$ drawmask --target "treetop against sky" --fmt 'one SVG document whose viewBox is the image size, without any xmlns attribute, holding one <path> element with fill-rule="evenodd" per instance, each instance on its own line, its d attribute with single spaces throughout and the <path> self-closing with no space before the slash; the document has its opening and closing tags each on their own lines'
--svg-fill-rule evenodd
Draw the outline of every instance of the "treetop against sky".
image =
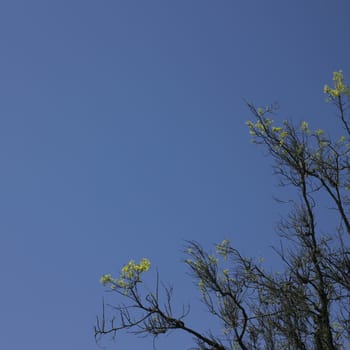
<svg viewBox="0 0 350 350">
<path fill-rule="evenodd" d="M 350 3 L 346 0 L 337 1 L 337 5 L 328 1 L 224 1 L 196 0 L 162 1 L 158 0 L 112 1 L 79 0 L 52 2 L 40 0 L 3 0 L 0 4 L 0 162 L 1 166 L 0 199 L 0 266 L 3 282 L 0 323 L 1 329 L 0 347 L 7 349 L 96 349 L 93 329 L 96 315 L 100 312 L 102 291 L 98 281 L 102 273 L 118 271 L 132 257 L 137 265 L 144 256 L 150 259 L 153 268 L 145 275 L 151 280 L 156 267 L 164 280 L 173 283 L 177 301 L 192 306 L 191 324 L 214 330 L 216 326 L 199 302 L 190 278 L 186 279 L 186 265 L 181 263 L 183 241 L 190 240 L 200 242 L 205 251 L 226 238 L 243 256 L 264 257 L 266 266 L 278 266 L 278 260 L 269 247 L 276 243 L 275 223 L 286 213 L 287 207 L 274 202 L 274 196 L 285 202 L 296 196 L 291 188 L 279 188 L 270 168 L 272 161 L 250 141 L 245 122 L 252 117 L 244 101 L 253 101 L 257 107 L 276 102 L 280 105 L 279 115 L 265 116 L 274 120 L 273 127 L 283 127 L 283 120 L 292 121 L 299 128 L 300 122 L 306 121 L 312 135 L 319 128 L 337 141 L 344 133 L 334 121 L 334 109 L 330 103 L 324 104 L 323 85 L 334 71 L 343 70 L 346 79 L 350 71 L 348 36 Z M 125 336 L 118 338 L 118 347 L 128 349 L 153 350 L 152 341 Z M 160 349 L 180 349 L 191 343 L 191 337 L 179 336 L 171 344 L 161 337 L 157 343 Z M 320 208 L 326 233 L 338 220 L 336 213 Z M 116 345 L 108 341 L 104 343 L 108 349 Z M 104 296 L 106 302 L 112 292 Z"/>
</svg>

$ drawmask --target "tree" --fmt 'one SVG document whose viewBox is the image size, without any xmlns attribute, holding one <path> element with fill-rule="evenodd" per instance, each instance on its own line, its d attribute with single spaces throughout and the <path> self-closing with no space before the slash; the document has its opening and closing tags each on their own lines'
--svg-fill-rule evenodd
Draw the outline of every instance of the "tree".
<svg viewBox="0 0 350 350">
<path fill-rule="evenodd" d="M 298 127 L 288 120 L 276 126 L 272 118 L 277 112 L 277 107 L 257 108 L 248 102 L 249 109 L 256 120 L 247 123 L 254 142 L 265 147 L 274 161 L 274 170 L 283 186 L 293 186 L 298 198 L 292 201 L 288 215 L 277 224 L 277 231 L 282 239 L 279 247 L 274 249 L 280 258 L 283 272 L 268 272 L 258 259 L 245 257 L 226 240 L 216 245 L 213 253 L 208 252 L 197 242 L 187 242 L 185 252 L 187 256 L 186 263 L 194 280 L 198 283 L 203 302 L 222 327 L 222 334 L 217 335 L 200 332 L 186 323 L 185 318 L 189 310 L 185 309 L 177 317 L 172 310 L 172 288 L 163 287 L 165 299 L 160 296 L 158 277 L 154 291 L 147 291 L 142 283 L 142 274 L 149 270 L 150 262 L 145 258 L 138 264 L 132 261 L 123 267 L 119 279 L 105 274 L 100 281 L 119 295 L 126 303 L 113 306 L 111 321 L 106 318 L 104 305 L 102 314 L 97 320 L 95 328 L 96 338 L 123 330 L 127 330 L 135 334 L 148 335 L 155 338 L 172 330 L 178 330 L 191 334 L 196 342 L 196 349 L 224 350 L 229 349 L 314 349 L 321 350 L 350 348 L 350 248 L 349 243 L 350 225 L 349 216 L 350 196 L 350 114 L 350 88 L 346 86 L 342 71 L 333 74 L 334 87 L 324 86 L 328 102 L 334 105 L 344 135 L 335 141 L 323 130 L 311 130 L 305 120 Z M 319 207 L 332 202 L 331 210 L 337 214 L 337 224 L 331 229 L 321 226 Z"/>
</svg>

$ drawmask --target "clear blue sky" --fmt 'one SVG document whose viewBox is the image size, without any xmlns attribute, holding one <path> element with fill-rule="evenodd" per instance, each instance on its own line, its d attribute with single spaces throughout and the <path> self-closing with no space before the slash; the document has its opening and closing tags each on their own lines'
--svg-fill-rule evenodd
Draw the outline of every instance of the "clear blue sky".
<svg viewBox="0 0 350 350">
<path fill-rule="evenodd" d="M 332 71 L 342 69 L 350 81 L 350 1 L 316 1 L 142 0 L 115 1 L 69 0 L 51 1 L 4 0 L 0 4 L 0 261 L 1 290 L 0 305 L 0 349 L 57 350 L 97 349 L 93 336 L 94 319 L 99 310 L 104 289 L 98 282 L 102 273 L 115 272 L 129 259 L 147 257 L 158 267 L 162 278 L 174 284 L 179 301 L 187 303 L 199 297 L 186 274 L 180 251 L 185 239 L 195 239 L 207 246 L 226 238 L 248 255 L 271 257 L 269 245 L 277 241 L 273 225 L 285 208 L 278 207 L 271 197 L 285 194 L 276 185 L 268 159 L 250 141 L 245 122 L 250 117 L 243 98 L 265 105 L 275 101 L 280 103 L 283 117 L 309 120 L 311 127 L 328 127 L 334 110 L 324 104 L 323 84 L 331 82 Z M 122 335 L 117 343 L 104 343 L 108 349 L 153 349 L 151 340 Z M 184 349 L 191 346 L 191 340 L 173 335 L 158 343 L 158 349 Z M 199 310 L 189 319 L 196 328 L 203 329 L 210 326 Z"/>
</svg>

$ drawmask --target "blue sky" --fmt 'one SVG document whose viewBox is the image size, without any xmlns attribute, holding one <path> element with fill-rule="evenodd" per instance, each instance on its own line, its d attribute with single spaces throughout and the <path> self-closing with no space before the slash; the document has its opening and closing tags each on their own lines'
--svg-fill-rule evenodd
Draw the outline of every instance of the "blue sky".
<svg viewBox="0 0 350 350">
<path fill-rule="evenodd" d="M 324 104 L 323 85 L 330 82 L 333 70 L 341 69 L 350 77 L 349 1 L 221 1 L 197 0 L 71 1 L 3 0 L 0 5 L 0 158 L 1 170 L 0 193 L 0 271 L 2 282 L 0 305 L 0 347 L 6 349 L 97 350 L 93 335 L 94 318 L 99 312 L 104 288 L 97 282 L 103 273 L 118 272 L 121 266 L 132 258 L 148 257 L 159 270 L 163 280 L 173 283 L 178 301 L 197 305 L 190 320 L 195 328 L 205 329 L 211 326 L 197 301 L 199 296 L 186 274 L 181 251 L 185 239 L 199 240 L 207 247 L 227 237 L 245 254 L 265 257 L 268 262 L 274 262 L 269 246 L 277 241 L 273 225 L 285 209 L 273 202 L 273 196 L 288 196 L 288 191 L 279 189 L 270 167 L 271 163 L 250 141 L 245 122 L 250 117 L 244 98 L 263 106 L 278 100 L 283 118 L 307 119 L 312 127 L 333 128 L 333 109 Z M 103 342 L 107 348 L 152 350 L 152 341 L 122 334 L 116 343 Z M 174 334 L 158 343 L 158 349 L 176 349 L 190 347 L 191 339 Z"/>
</svg>

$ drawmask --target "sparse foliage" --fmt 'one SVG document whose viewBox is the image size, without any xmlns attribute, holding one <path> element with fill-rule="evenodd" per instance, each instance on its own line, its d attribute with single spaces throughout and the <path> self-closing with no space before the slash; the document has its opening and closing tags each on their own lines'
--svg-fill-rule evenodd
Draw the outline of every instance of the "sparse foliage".
<svg viewBox="0 0 350 350">
<path fill-rule="evenodd" d="M 95 327 L 95 334 L 97 338 L 106 334 L 114 334 L 123 329 L 138 334 L 149 335 L 155 338 L 172 330 L 178 330 L 191 334 L 197 345 L 196 349 L 226 350 L 231 349 L 304 349 L 330 350 L 350 348 L 350 249 L 349 244 L 350 224 L 349 220 L 350 188 L 350 127 L 349 123 L 350 89 L 344 82 L 343 72 L 334 72 L 334 87 L 324 86 L 327 101 L 335 106 L 343 133 L 338 139 L 332 140 L 325 131 L 318 129 L 313 130 L 305 120 L 297 127 L 287 120 L 276 126 L 272 118 L 277 112 L 276 107 L 255 108 L 253 104 L 247 103 L 255 120 L 247 123 L 254 142 L 263 145 L 274 160 L 274 169 L 283 186 L 294 186 L 298 200 L 293 201 L 289 214 L 277 225 L 278 232 L 282 239 L 281 245 L 275 249 L 283 266 L 282 272 L 269 272 L 264 269 L 262 260 L 244 257 L 226 240 L 216 245 L 214 252 L 206 252 L 198 242 L 187 242 L 185 262 L 198 286 L 203 302 L 222 327 L 222 334 L 203 333 L 188 325 L 185 320 L 188 310 L 181 310 L 180 314 L 174 313 L 172 305 L 172 289 L 164 286 L 165 300 L 160 300 L 158 276 L 154 293 L 143 288 L 141 275 L 151 267 L 149 261 L 144 259 L 138 264 L 131 262 L 123 268 L 119 280 L 109 275 L 102 276 L 101 282 L 108 286 L 127 302 L 113 307 L 116 316 L 107 323 L 104 310 Z M 321 226 L 325 221 L 320 215 L 319 208 L 329 206 L 338 215 L 336 224 L 330 229 Z"/>
</svg>

